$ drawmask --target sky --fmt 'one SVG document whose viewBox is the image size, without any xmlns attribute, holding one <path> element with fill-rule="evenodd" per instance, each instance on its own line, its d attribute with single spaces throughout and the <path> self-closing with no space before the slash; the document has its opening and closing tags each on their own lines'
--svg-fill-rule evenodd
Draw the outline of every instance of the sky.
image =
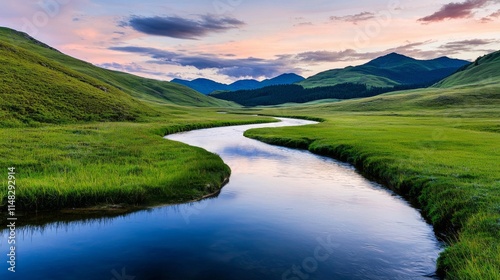
<svg viewBox="0 0 500 280">
<path fill-rule="evenodd" d="M 379 56 L 394 52 L 420 59 L 430 59 L 444 56 L 469 60 L 500 49 L 500 0 L 385 0 L 379 1 L 311 0 L 307 1 L 287 0 L 268 1 L 260 0 L 140 0 L 1 0 L 0 25 L 25 32 L 64 53 L 102 67 L 160 80 L 207 78 L 226 83 L 241 79 L 265 79 L 292 72 L 307 77 L 329 69 L 363 64 Z"/>
</svg>

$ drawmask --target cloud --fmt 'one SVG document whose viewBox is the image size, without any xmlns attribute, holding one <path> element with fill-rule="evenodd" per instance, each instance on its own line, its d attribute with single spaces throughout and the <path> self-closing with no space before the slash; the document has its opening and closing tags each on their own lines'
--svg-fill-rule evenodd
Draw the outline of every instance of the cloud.
<svg viewBox="0 0 500 280">
<path fill-rule="evenodd" d="M 107 69 L 114 70 L 131 73 L 141 73 L 151 75 L 159 76 L 163 76 L 165 74 L 164 73 L 157 71 L 151 71 L 147 69 L 136 63 L 122 64 L 114 62 L 110 63 L 106 63 L 98 64 L 96 66 Z"/>
<path fill-rule="evenodd" d="M 282 73 L 298 71 L 288 60 L 276 59 L 264 59 L 251 57 L 247 58 L 222 57 L 211 54 L 198 53 L 191 56 L 181 52 L 174 52 L 151 48 L 129 46 L 127 47 L 112 47 L 111 50 L 142 54 L 154 59 L 148 63 L 155 64 L 164 64 L 186 66 L 194 67 L 199 70 L 212 69 L 216 69 L 217 73 L 236 78 L 247 77 L 259 78 L 260 77 L 273 77 Z"/>
<path fill-rule="evenodd" d="M 436 42 L 432 41 L 412 42 L 393 48 L 387 49 L 382 51 L 368 52 L 358 52 L 352 49 L 348 49 L 343 51 L 317 51 L 305 52 L 294 55 L 283 55 L 282 58 L 298 63 L 305 62 L 314 63 L 337 62 L 353 61 L 366 60 L 370 60 L 393 52 L 420 59 L 432 59 L 444 56 L 450 56 L 458 54 L 462 54 L 465 52 L 476 51 L 491 52 L 488 50 L 477 49 L 497 42 L 500 40 L 490 39 L 472 39 L 470 40 L 466 40 L 449 42 L 438 47 L 432 50 L 424 50 L 429 48 L 425 46 Z"/>
<path fill-rule="evenodd" d="M 305 52 L 297 54 L 293 58 L 300 62 L 312 62 L 316 63 L 325 62 L 342 62 L 349 61 L 368 60 L 372 59 L 394 52 L 411 56 L 418 57 L 427 57 L 433 55 L 420 50 L 420 49 L 415 48 L 423 45 L 427 44 L 431 41 L 426 41 L 424 42 L 420 42 L 410 43 L 394 48 L 388 49 L 383 51 L 371 52 L 358 52 L 352 49 L 348 49 L 341 51 L 321 51 Z"/>
<path fill-rule="evenodd" d="M 482 22 L 484 23 L 492 21 L 496 18 L 500 17 L 500 10 L 497 10 L 497 11 L 493 13 L 488 16 L 482 18 L 481 21 Z"/>
<path fill-rule="evenodd" d="M 189 19 L 176 16 L 154 17 L 140 17 L 134 16 L 127 21 L 118 23 L 120 27 L 130 26 L 135 30 L 142 33 L 150 35 L 162 36 L 181 39 L 197 39 L 206 36 L 211 33 L 216 33 L 225 31 L 243 26 L 245 23 L 237 19 L 229 17 L 219 17 L 208 14 L 206 15 L 202 15 L 197 19 Z"/>
<path fill-rule="evenodd" d="M 153 48 L 129 46 L 125 47 L 112 47 L 111 50 L 140 54 L 150 58 L 149 64 L 170 65 L 175 65 L 187 67 L 193 67 L 199 70 L 215 69 L 215 73 L 235 78 L 250 77 L 254 78 L 267 77 L 273 77 L 283 73 L 292 72 L 300 74 L 303 70 L 296 65 L 310 65 L 320 63 L 328 63 L 352 61 L 367 61 L 393 52 L 420 59 L 432 59 L 443 56 L 451 56 L 465 52 L 476 51 L 489 52 L 480 48 L 500 41 L 495 39 L 471 39 L 449 42 L 429 50 L 429 46 L 437 42 L 433 41 L 409 42 L 400 46 L 380 51 L 366 52 L 359 52 L 353 49 L 348 49 L 340 51 L 312 51 L 293 54 L 285 54 L 277 55 L 272 59 L 265 59 L 252 57 L 244 58 L 238 58 L 233 56 L 202 53 L 189 54 L 184 51 L 175 52 Z M 147 73 L 145 69 L 134 69 L 135 65 L 115 66 L 114 69 L 127 71 Z"/>
<path fill-rule="evenodd" d="M 352 49 L 348 49 L 343 51 L 313 51 L 300 53 L 294 56 L 296 60 L 303 62 L 339 62 L 344 61 L 355 60 L 366 59 L 365 54 L 359 53 Z"/>
<path fill-rule="evenodd" d="M 294 25 L 295 26 L 311 26 L 315 25 L 311 22 L 301 22 Z"/>
<path fill-rule="evenodd" d="M 438 11 L 433 14 L 426 17 L 420 18 L 418 21 L 426 23 L 435 22 L 441 21 L 447 19 L 452 19 L 465 18 L 469 17 L 473 15 L 473 10 L 486 6 L 490 1 L 488 0 L 468 0 L 462 3 L 450 3 L 445 5 Z"/>
<path fill-rule="evenodd" d="M 442 53 L 445 53 L 449 55 L 452 54 L 458 54 L 475 50 L 479 47 L 485 46 L 499 41 L 492 39 L 473 39 L 471 40 L 467 40 L 450 42 L 440 46 L 439 49 Z M 491 50 L 483 50 L 481 51 L 487 52 L 491 52 Z"/>
<path fill-rule="evenodd" d="M 369 20 L 375 18 L 375 14 L 371 12 L 361 12 L 361 13 L 353 15 L 341 16 L 342 17 L 336 16 L 332 16 L 331 15 L 330 20 L 335 21 L 340 21 L 349 22 L 354 24 L 358 24 L 356 23 Z"/>
</svg>

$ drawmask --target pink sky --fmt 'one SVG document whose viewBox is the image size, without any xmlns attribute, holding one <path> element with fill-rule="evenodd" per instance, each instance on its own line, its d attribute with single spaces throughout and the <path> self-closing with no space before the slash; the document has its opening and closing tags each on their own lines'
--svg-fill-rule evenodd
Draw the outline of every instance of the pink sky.
<svg viewBox="0 0 500 280">
<path fill-rule="evenodd" d="M 164 80 L 176 78 L 193 79 L 202 77 L 224 82 L 229 82 L 243 78 L 264 79 L 287 72 L 294 72 L 307 77 L 329 69 L 361 64 L 376 57 L 393 51 L 420 59 L 428 59 L 446 55 L 451 57 L 472 60 L 481 55 L 500 49 L 500 4 L 498 0 L 418 1 L 395 0 L 387 1 L 331 1 L 322 0 L 302 1 L 224 0 L 199 0 L 183 1 L 157 0 L 146 1 L 116 0 L 101 1 L 95 0 L 28 0 L 5 2 L 0 13 L 0 25 L 23 31 L 67 54 L 103 67 L 129 72 L 137 75 Z"/>
</svg>

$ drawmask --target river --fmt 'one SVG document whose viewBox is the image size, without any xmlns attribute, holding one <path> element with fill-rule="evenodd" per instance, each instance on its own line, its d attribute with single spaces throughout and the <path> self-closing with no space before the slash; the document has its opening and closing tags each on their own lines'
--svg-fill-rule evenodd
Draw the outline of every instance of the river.
<svg viewBox="0 0 500 280">
<path fill-rule="evenodd" d="M 430 279 L 434 277 L 436 259 L 442 248 L 431 227 L 409 203 L 381 186 L 364 178 L 350 165 L 304 151 L 272 146 L 242 136 L 248 128 L 302 125 L 313 123 L 301 120 L 284 119 L 279 123 L 226 127 L 200 130 L 168 136 L 167 138 L 203 148 L 220 155 L 232 170 L 230 181 L 215 198 L 179 205 L 157 207 L 119 217 L 71 222 L 54 222 L 41 227 L 32 226 L 18 229 L 17 243 L 17 273 L 7 272 L 8 264 L 3 261 L 0 279 L 100 279 L 127 280 L 158 279 L 211 279 L 215 280 L 236 279 L 291 279 Z M 1 244 L 3 259 L 7 258 L 5 244 Z M 1 240 L 6 240 L 7 231 L 2 231 Z"/>
</svg>

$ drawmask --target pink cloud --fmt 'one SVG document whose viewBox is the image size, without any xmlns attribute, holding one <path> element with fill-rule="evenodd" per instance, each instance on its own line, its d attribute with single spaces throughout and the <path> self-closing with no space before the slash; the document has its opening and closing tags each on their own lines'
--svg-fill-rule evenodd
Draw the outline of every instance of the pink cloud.
<svg viewBox="0 0 500 280">
<path fill-rule="evenodd" d="M 490 2 L 489 0 L 468 0 L 462 3 L 450 3 L 445 5 L 438 11 L 433 14 L 426 17 L 420 18 L 418 21 L 427 23 L 441 21 L 446 19 L 450 19 L 465 18 L 469 17 L 473 14 L 473 10 L 484 6 Z"/>
</svg>

